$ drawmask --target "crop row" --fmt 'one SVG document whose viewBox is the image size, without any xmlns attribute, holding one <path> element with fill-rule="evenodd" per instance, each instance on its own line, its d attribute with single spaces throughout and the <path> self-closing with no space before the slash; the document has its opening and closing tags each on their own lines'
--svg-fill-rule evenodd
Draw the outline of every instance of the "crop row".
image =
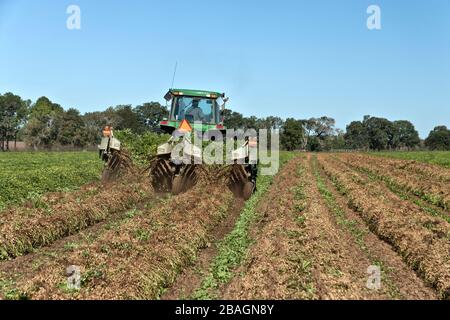
<svg viewBox="0 0 450 320">
<path fill-rule="evenodd" d="M 389 191 L 384 185 L 377 182 L 371 181 L 328 157 L 320 156 L 320 162 L 325 172 L 333 181 L 342 194 L 346 196 L 350 207 L 360 213 L 371 229 L 381 238 L 392 244 L 410 266 L 422 274 L 424 278 L 436 288 L 442 297 L 447 297 L 450 293 L 450 261 L 449 257 L 450 247 L 450 224 L 443 219 L 431 217 L 416 206 L 400 199 Z"/>
<path fill-rule="evenodd" d="M 129 183 L 123 182 L 105 188 L 99 185 L 85 193 L 75 193 L 69 197 L 47 202 L 39 201 L 30 208 L 26 206 L 12 208 L 0 214 L 0 260 L 13 258 L 27 253 L 36 248 L 47 245 L 65 236 L 78 232 L 78 231 L 103 220 L 113 213 L 126 210 L 137 203 L 153 197 L 153 189 L 146 183 Z"/>
<path fill-rule="evenodd" d="M 406 160 L 413 160 L 425 163 L 428 163 L 441 166 L 450 169 L 450 151 L 427 151 L 429 152 L 421 151 L 405 151 L 401 152 L 377 152 L 371 153 L 374 155 L 388 158 L 392 158 Z"/>
<path fill-rule="evenodd" d="M 30 274 L 30 269 L 14 280 L 15 286 L 28 297 L 35 299 L 126 299 L 132 298 L 154 299 L 159 297 L 167 286 L 171 284 L 184 267 L 195 260 L 197 251 L 209 243 L 210 230 L 224 218 L 228 209 L 232 204 L 232 194 L 217 185 L 209 186 L 199 185 L 189 192 L 172 198 L 152 207 L 132 210 L 120 222 L 105 226 L 93 240 L 89 237 L 79 237 L 71 244 L 70 249 L 61 253 L 57 247 L 53 252 L 56 258 L 46 259 L 43 252 L 35 258 L 42 261 L 37 270 Z M 67 287 L 67 279 L 64 272 L 68 264 L 79 266 L 81 270 L 81 290 L 72 290 Z"/>
<path fill-rule="evenodd" d="M 251 245 L 255 242 L 253 238 L 252 229 L 258 220 L 265 220 L 268 215 L 269 207 L 281 200 L 282 189 L 286 190 L 289 186 L 284 183 L 286 179 L 291 178 L 300 156 L 293 153 L 286 153 L 282 152 L 280 155 L 280 172 L 275 176 L 265 176 L 259 175 L 257 183 L 258 187 L 257 191 L 250 200 L 246 202 L 236 223 L 234 229 L 218 244 L 218 252 L 211 263 L 209 270 L 203 278 L 200 285 L 195 291 L 192 298 L 197 299 L 211 299 L 218 298 L 220 294 L 220 289 L 226 286 L 232 280 L 240 270 L 239 266 L 244 263 L 246 258 L 253 259 L 248 256 L 252 254 Z M 254 292 L 249 290 L 246 292 L 250 297 Z M 255 285 L 255 290 L 259 292 L 254 282 L 250 282 Z M 270 236 L 265 233 L 266 239 Z M 229 299 L 226 293 L 224 298 Z M 274 210 L 279 210 L 277 206 Z M 260 254 L 265 251 L 259 251 Z M 293 184 L 296 180 L 291 181 Z M 242 284 L 240 280 L 238 284 Z"/>
<path fill-rule="evenodd" d="M 415 170 L 411 169 L 408 163 L 399 164 L 397 163 L 394 164 L 386 159 L 352 154 L 353 155 L 338 155 L 339 159 L 350 165 L 377 175 L 388 183 L 395 184 L 397 188 L 402 188 L 421 198 L 429 203 L 440 207 L 446 210 L 450 210 L 450 181 L 445 181 L 445 176 L 442 170 L 447 170 L 439 168 L 435 173 L 430 173 L 431 169 L 427 167 L 420 170 Z M 413 164 L 418 168 L 420 166 Z"/>
</svg>

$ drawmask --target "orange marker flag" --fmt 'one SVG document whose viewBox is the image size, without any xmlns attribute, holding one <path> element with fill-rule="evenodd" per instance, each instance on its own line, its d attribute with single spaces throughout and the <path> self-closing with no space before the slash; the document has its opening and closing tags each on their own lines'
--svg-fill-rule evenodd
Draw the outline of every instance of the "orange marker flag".
<svg viewBox="0 0 450 320">
<path fill-rule="evenodd" d="M 181 123 L 179 129 L 182 132 L 188 132 L 192 131 L 192 128 L 188 121 L 185 118 Z"/>
</svg>

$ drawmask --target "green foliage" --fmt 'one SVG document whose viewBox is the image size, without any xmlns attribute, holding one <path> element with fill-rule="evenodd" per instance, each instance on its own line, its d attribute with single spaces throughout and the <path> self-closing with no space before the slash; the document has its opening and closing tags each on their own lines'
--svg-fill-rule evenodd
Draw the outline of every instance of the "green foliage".
<svg viewBox="0 0 450 320">
<path fill-rule="evenodd" d="M 82 185 L 95 180 L 99 178 L 102 166 L 102 162 L 97 159 L 96 153 L 90 152 L 84 152 L 64 153 L 58 152 L 48 153 L 42 152 L 32 153 L 0 153 L 0 191 L 0 210 L 9 204 L 19 203 L 29 199 L 35 202 L 37 197 L 45 192 L 64 191 L 76 188 Z"/>
<path fill-rule="evenodd" d="M 366 129 L 361 121 L 353 121 L 347 126 L 346 131 L 345 137 L 346 143 L 348 148 L 353 149 L 365 149 L 363 150 L 369 149 L 369 135 Z"/>
<path fill-rule="evenodd" d="M 307 150 L 314 152 L 322 151 L 322 146 L 318 137 L 313 136 L 308 139 L 307 146 Z"/>
<path fill-rule="evenodd" d="M 281 144 L 284 149 L 289 151 L 301 149 L 305 133 L 304 132 L 303 124 L 301 120 L 297 120 L 292 118 L 288 118 L 285 122 L 282 128 Z"/>
<path fill-rule="evenodd" d="M 338 140 L 334 133 L 339 133 L 334 127 L 335 123 L 335 119 L 324 116 L 319 118 L 311 118 L 307 120 L 300 120 L 289 118 L 285 121 L 282 127 L 281 140 L 281 144 L 284 149 L 290 151 L 304 149 L 311 151 L 319 151 L 331 149 L 336 147 Z"/>
<path fill-rule="evenodd" d="M 369 141 L 369 145 L 372 150 L 383 150 L 393 147 L 394 131 L 394 127 L 392 123 L 388 119 L 366 116 L 364 118 L 363 124 L 366 129 L 368 133 Z"/>
<path fill-rule="evenodd" d="M 0 278 L 0 295 L 1 297 L 2 295 L 5 300 L 29 300 L 30 298 L 26 292 L 19 291 L 16 287 L 16 283 L 13 280 Z"/>
<path fill-rule="evenodd" d="M 450 150 L 450 130 L 445 126 L 438 126 L 433 129 L 430 133 L 425 142 L 425 145 L 431 150 L 442 150 L 440 151 Z"/>
<path fill-rule="evenodd" d="M 148 102 L 133 108 L 131 105 L 119 105 L 115 107 L 111 107 L 102 112 L 97 112 L 89 113 L 84 116 L 84 120 L 90 136 L 96 137 L 98 139 L 100 138 L 99 134 L 102 127 L 109 125 L 118 130 L 124 130 L 128 129 L 135 133 L 143 134 L 147 131 L 156 131 L 161 120 L 168 117 L 168 109 L 157 102 Z"/>
<path fill-rule="evenodd" d="M 115 108 L 115 111 L 118 116 L 119 120 L 117 124 L 117 125 L 113 127 L 120 130 L 129 129 L 134 132 L 139 132 L 140 130 L 140 125 L 138 116 L 134 111 L 131 105 L 120 105 Z"/>
<path fill-rule="evenodd" d="M 327 151 L 334 150 L 341 150 L 346 149 L 346 143 L 344 134 L 342 130 L 338 129 L 336 129 L 336 134 L 328 137 L 324 142 L 322 148 L 322 149 Z"/>
<path fill-rule="evenodd" d="M 25 124 L 28 113 L 28 108 L 31 102 L 22 100 L 20 97 L 11 93 L 7 93 L 3 95 L 0 95 L 0 150 L 9 150 L 9 145 L 8 141 L 16 140 L 18 135 L 19 131 L 23 126 Z"/>
<path fill-rule="evenodd" d="M 248 117 L 244 117 L 241 113 L 227 109 L 225 109 L 223 113 L 224 120 L 224 124 L 227 128 L 232 129 L 269 129 L 279 129 L 283 126 L 284 122 L 280 117 L 270 116 L 263 118 L 258 118 L 254 116 Z"/>
<path fill-rule="evenodd" d="M 141 131 L 145 131 L 147 129 L 156 130 L 158 126 L 160 121 L 169 116 L 169 113 L 166 107 L 163 106 L 157 102 L 151 102 L 149 103 L 145 103 L 136 107 L 135 110 L 139 122 L 142 127 Z"/>
<path fill-rule="evenodd" d="M 347 126 L 347 131 L 344 137 L 347 143 L 347 147 L 351 149 L 363 149 L 380 150 L 406 148 L 411 149 L 420 145 L 420 139 L 418 133 L 415 129 L 414 125 L 408 121 L 404 120 L 392 122 L 386 119 L 368 116 L 365 116 L 362 122 L 360 121 L 354 121 Z"/>
<path fill-rule="evenodd" d="M 243 115 L 235 111 L 229 110 L 230 109 L 225 109 L 223 113 L 224 119 L 224 125 L 228 128 L 233 129 L 244 128 L 244 119 Z"/>
<path fill-rule="evenodd" d="M 405 147 L 410 148 L 414 148 L 420 144 L 420 140 L 419 135 L 414 126 L 411 122 L 404 120 L 394 121 L 393 124 L 395 132 L 393 142 L 393 147 L 398 147 L 403 148 Z"/>
<path fill-rule="evenodd" d="M 49 148 L 57 138 L 58 133 L 57 126 L 53 124 L 57 122 L 56 120 L 64 111 L 61 106 L 52 102 L 47 97 L 41 97 L 31 107 L 29 111 L 30 116 L 24 132 L 27 143 L 36 149 L 39 147 Z"/>
<path fill-rule="evenodd" d="M 106 125 L 112 126 L 116 129 L 123 130 L 128 129 L 135 133 L 143 133 L 149 130 L 155 131 L 159 123 L 163 118 L 168 116 L 168 110 L 157 102 L 145 103 L 134 108 L 130 105 L 121 105 L 109 108 L 102 112 L 94 112 L 81 115 L 77 109 L 71 108 L 66 111 L 58 104 L 54 103 L 46 97 L 41 97 L 33 104 L 29 101 L 23 101 L 20 97 L 9 93 L 0 96 L 0 149 L 8 150 L 9 145 L 7 141 L 17 140 L 19 134 L 29 146 L 36 150 L 41 149 L 49 149 L 55 146 L 66 146 L 80 148 L 97 144 L 101 137 L 101 130 Z"/>
<path fill-rule="evenodd" d="M 78 110 L 72 108 L 68 110 L 59 114 L 55 121 L 55 125 L 57 128 L 57 142 L 62 145 L 72 145 L 78 147 L 82 147 L 88 144 L 87 142 L 86 135 L 85 126 L 82 118 Z"/>
<path fill-rule="evenodd" d="M 142 134 L 133 133 L 130 129 L 115 131 L 115 137 L 120 140 L 124 148 L 130 152 L 133 160 L 136 164 L 141 165 L 148 163 L 149 156 L 156 155 L 158 145 L 167 142 L 170 137 L 169 135 L 160 135 L 156 133 L 148 131 Z"/>
<path fill-rule="evenodd" d="M 442 212 L 438 209 L 428 205 L 429 204 L 443 208 L 445 210 L 446 208 L 445 201 L 443 201 L 442 197 L 436 195 L 428 194 L 425 192 L 418 190 L 408 190 L 404 186 L 397 182 L 389 176 L 381 175 L 367 168 L 362 167 L 354 166 L 354 169 L 365 174 L 372 180 L 379 180 L 384 182 L 389 189 L 394 193 L 398 195 L 401 199 L 413 202 L 418 206 L 433 216 L 438 216 L 447 221 L 450 222 L 450 217 L 447 213 Z"/>
</svg>

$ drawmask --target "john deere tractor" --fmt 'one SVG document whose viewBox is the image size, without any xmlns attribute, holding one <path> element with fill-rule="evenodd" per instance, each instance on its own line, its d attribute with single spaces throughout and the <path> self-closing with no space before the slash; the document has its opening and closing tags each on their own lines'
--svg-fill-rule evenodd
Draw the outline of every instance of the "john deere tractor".
<svg viewBox="0 0 450 320">
<path fill-rule="evenodd" d="M 197 183 L 200 174 L 204 168 L 202 160 L 202 149 L 192 142 L 194 135 L 210 137 L 214 139 L 225 136 L 226 129 L 223 122 L 223 111 L 228 100 L 222 93 L 208 91 L 179 89 L 170 89 L 164 97 L 171 105 L 169 117 L 160 122 L 159 127 L 163 133 L 171 134 L 171 138 L 157 148 L 157 154 L 151 162 L 150 171 L 151 182 L 155 189 L 178 194 L 186 191 Z M 255 163 L 250 163 L 250 152 L 252 148 L 256 148 L 256 138 L 246 138 L 242 144 L 232 152 L 231 158 L 233 163 L 227 166 L 224 171 L 228 181 L 228 185 L 235 195 L 247 200 L 256 189 L 257 168 Z M 111 168 L 111 164 L 120 167 L 116 162 L 118 158 L 116 154 L 120 149 L 120 143 L 114 138 L 111 130 L 110 134 L 104 137 L 100 146 L 100 153 L 106 162 L 106 169 Z M 182 150 L 182 156 L 173 156 Z"/>
</svg>

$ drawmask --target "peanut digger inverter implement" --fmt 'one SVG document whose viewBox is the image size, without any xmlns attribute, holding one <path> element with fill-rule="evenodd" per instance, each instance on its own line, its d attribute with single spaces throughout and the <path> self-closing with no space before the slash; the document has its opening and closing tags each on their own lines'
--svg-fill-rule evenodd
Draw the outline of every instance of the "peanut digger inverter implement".
<svg viewBox="0 0 450 320">
<path fill-rule="evenodd" d="M 152 186 L 157 190 L 177 194 L 187 191 L 196 184 L 201 173 L 205 171 L 202 162 L 202 149 L 192 143 L 191 139 L 194 134 L 201 134 L 205 136 L 217 137 L 219 133 L 224 138 L 226 129 L 223 123 L 223 111 L 228 100 L 225 95 L 217 92 L 180 89 L 170 89 L 165 96 L 166 101 L 171 102 L 169 118 L 160 122 L 159 126 L 162 132 L 173 135 L 168 141 L 157 148 L 157 154 L 153 159 L 149 168 Z M 228 186 L 235 195 L 248 200 L 256 189 L 257 164 L 250 163 L 250 149 L 257 147 L 256 142 L 250 138 L 245 140 L 243 144 L 232 152 L 231 156 L 233 164 L 226 166 L 221 175 L 226 177 Z M 106 127 L 103 132 L 103 139 L 99 146 L 100 156 L 106 163 L 103 175 L 103 181 L 109 181 L 117 176 L 120 170 L 127 167 L 131 163 L 127 155 L 121 152 L 121 145 L 119 140 L 115 138 L 111 127 Z M 172 156 L 174 148 L 182 143 L 183 159 L 190 159 L 193 161 L 183 161 Z"/>
</svg>

